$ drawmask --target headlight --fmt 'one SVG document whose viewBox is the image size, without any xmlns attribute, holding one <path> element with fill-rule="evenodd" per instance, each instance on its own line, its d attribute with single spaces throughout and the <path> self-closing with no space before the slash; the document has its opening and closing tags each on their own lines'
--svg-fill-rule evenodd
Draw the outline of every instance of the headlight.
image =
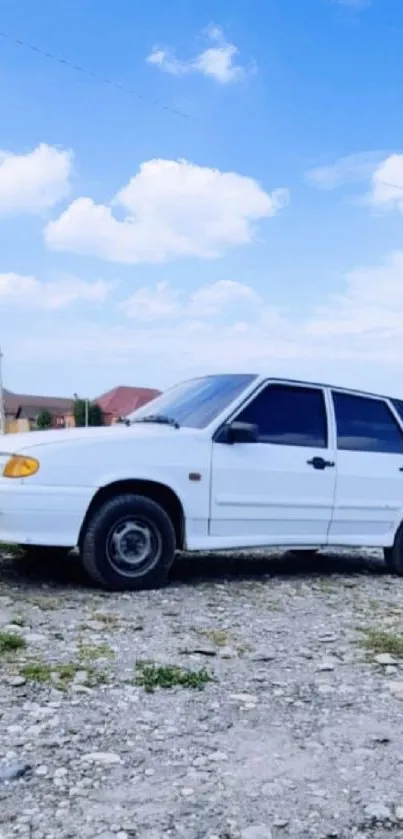
<svg viewBox="0 0 403 839">
<path fill-rule="evenodd" d="M 8 478 L 26 478 L 32 476 L 37 473 L 40 467 L 39 461 L 34 458 L 21 455 L 11 455 L 5 464 L 3 470 L 3 477 Z"/>
</svg>

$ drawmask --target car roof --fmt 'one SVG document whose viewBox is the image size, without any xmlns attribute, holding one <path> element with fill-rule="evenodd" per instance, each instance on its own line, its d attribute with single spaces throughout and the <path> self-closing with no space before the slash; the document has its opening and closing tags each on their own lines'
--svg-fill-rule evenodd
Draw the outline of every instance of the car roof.
<svg viewBox="0 0 403 839">
<path fill-rule="evenodd" d="M 278 377 L 263 374 L 259 374 L 258 378 L 261 383 L 268 380 L 283 383 L 300 386 L 307 386 L 332 389 L 333 390 L 338 390 L 357 395 L 357 394 L 373 398 L 384 399 L 392 401 L 400 401 L 397 397 L 393 397 L 375 392 L 367 391 L 360 388 L 351 388 L 340 385 L 326 383 L 309 380 L 292 379 L 287 377 Z"/>
<path fill-rule="evenodd" d="M 296 379 L 285 376 L 274 376 L 266 373 L 245 371 L 243 372 L 227 372 L 214 373 L 197 376 L 186 381 L 191 381 L 209 378 L 224 378 L 233 376 L 246 377 L 250 377 L 250 386 L 263 383 L 267 381 L 277 382 L 281 384 L 287 384 L 300 386 L 324 388 L 346 392 L 354 395 L 358 395 L 387 400 L 394 402 L 403 402 L 403 398 L 394 397 L 377 392 L 368 391 L 357 387 L 357 388 L 346 387 L 340 384 L 319 382 L 307 379 Z"/>
</svg>

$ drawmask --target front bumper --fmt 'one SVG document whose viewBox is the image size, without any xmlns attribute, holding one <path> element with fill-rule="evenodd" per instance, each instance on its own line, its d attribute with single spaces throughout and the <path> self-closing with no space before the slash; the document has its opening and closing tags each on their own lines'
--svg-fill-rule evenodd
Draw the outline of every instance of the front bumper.
<svg viewBox="0 0 403 839">
<path fill-rule="evenodd" d="M 90 488 L 42 486 L 30 482 L 30 479 L 22 480 L 0 479 L 0 542 L 13 544 L 73 547 L 77 545 L 81 526 L 94 491 Z"/>
</svg>

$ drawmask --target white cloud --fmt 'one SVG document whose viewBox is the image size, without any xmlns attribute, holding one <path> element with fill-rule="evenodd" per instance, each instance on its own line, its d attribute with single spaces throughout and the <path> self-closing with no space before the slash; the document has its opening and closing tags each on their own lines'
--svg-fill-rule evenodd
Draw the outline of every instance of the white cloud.
<svg viewBox="0 0 403 839">
<path fill-rule="evenodd" d="M 331 190 L 356 183 L 363 182 L 369 185 L 367 192 L 361 196 L 361 203 L 383 211 L 394 210 L 403 213 L 403 154 L 396 153 L 385 156 L 385 152 L 364 152 L 342 158 L 330 165 L 313 169 L 306 173 L 306 180 L 319 189 Z"/>
<path fill-rule="evenodd" d="M 182 257 L 217 258 L 226 252 L 228 248 L 250 242 L 254 238 L 256 220 L 274 216 L 287 203 L 289 195 L 287 189 L 278 189 L 269 194 L 254 179 L 231 172 L 225 172 L 193 164 L 184 160 L 175 161 L 157 159 L 143 163 L 138 172 L 108 205 L 95 203 L 89 198 L 78 198 L 56 220 L 49 223 L 45 230 L 45 240 L 51 249 L 95 256 L 106 260 L 130 264 L 145 262 L 160 262 Z M 112 214 L 115 207 L 126 215 L 121 221 Z"/>
<path fill-rule="evenodd" d="M 56 316 L 51 319 L 48 335 L 29 319 L 29 329 L 21 328 L 17 333 L 1 318 L 4 307 L 0 304 L 0 318 L 2 341 L 8 359 L 21 368 L 28 360 L 49 364 L 49 344 L 52 348 L 51 363 L 57 377 L 61 368 L 69 370 L 70 389 L 78 389 L 71 379 L 88 375 L 87 390 L 95 393 L 118 381 L 164 387 L 179 379 L 205 372 L 240 370 L 265 371 L 270 374 L 327 381 L 403 395 L 403 333 L 401 326 L 403 311 L 403 250 L 389 255 L 380 265 L 359 267 L 345 275 L 345 292 L 337 296 L 323 296 L 320 304 L 302 317 L 291 308 L 282 310 L 270 304 L 270 292 L 254 303 L 254 290 L 239 283 L 231 287 L 220 282 L 187 294 L 174 286 L 164 285 L 142 290 L 144 312 L 150 306 L 147 317 L 138 317 L 135 327 L 123 317 L 115 325 L 75 319 L 66 331 Z M 195 298 L 220 299 L 217 290 L 228 289 L 228 304 L 225 295 L 209 313 L 194 309 Z"/>
<path fill-rule="evenodd" d="M 313 318 L 304 323 L 304 328 L 307 335 L 335 339 L 339 336 L 351 343 L 366 346 L 376 354 L 381 354 L 389 349 L 389 342 L 400 341 L 403 310 L 403 251 L 398 251 L 389 255 L 385 262 L 377 266 L 357 268 L 347 274 L 345 294 L 332 297 L 326 305 L 318 308 Z"/>
<path fill-rule="evenodd" d="M 188 311 L 189 314 L 199 318 L 213 316 L 221 312 L 230 305 L 250 305 L 254 306 L 258 305 L 260 301 L 260 297 L 254 289 L 246 285 L 236 281 L 228 280 L 222 280 L 217 282 L 203 287 L 199 289 L 192 294 L 189 302 Z"/>
<path fill-rule="evenodd" d="M 373 205 L 385 209 L 396 209 L 403 213 L 403 154 L 393 154 L 382 161 L 373 173 L 370 200 Z"/>
<path fill-rule="evenodd" d="M 306 173 L 306 178 L 312 185 L 324 190 L 332 190 L 346 185 L 370 180 L 376 167 L 378 167 L 384 157 L 384 153 L 373 151 L 358 153 L 343 157 L 331 164 L 315 168 Z"/>
<path fill-rule="evenodd" d="M 154 322 L 158 320 L 170 318 L 177 315 L 180 310 L 180 293 L 173 290 L 169 283 L 165 282 L 158 282 L 155 287 L 142 287 L 137 290 L 126 300 L 119 304 L 118 309 L 127 316 L 135 320 L 144 322 L 149 321 Z"/>
<path fill-rule="evenodd" d="M 112 289 L 112 284 L 101 280 L 90 283 L 71 277 L 51 282 L 45 282 L 38 279 L 34 276 L 22 275 L 11 272 L 0 274 L 0 306 L 3 311 L 7 306 L 29 309 L 49 311 L 61 310 L 76 302 L 102 303 L 105 301 Z"/>
<path fill-rule="evenodd" d="M 236 281 L 226 280 L 221 280 L 201 287 L 191 294 L 186 296 L 183 291 L 173 288 L 168 282 L 161 282 L 152 287 L 142 287 L 138 289 L 126 300 L 119 304 L 118 309 L 128 317 L 141 322 L 153 322 L 175 318 L 199 319 L 216 316 L 241 303 L 246 311 L 260 304 L 260 296 L 251 287 Z"/>
<path fill-rule="evenodd" d="M 172 75 L 181 76 L 193 73 L 198 73 L 214 79 L 221 84 L 227 84 L 241 81 L 255 69 L 255 63 L 248 67 L 238 64 L 236 60 L 239 53 L 238 49 L 234 44 L 227 42 L 220 27 L 211 26 L 206 29 L 206 34 L 209 40 L 213 45 L 208 47 L 193 58 L 187 61 L 177 59 L 174 54 L 164 48 L 155 46 L 147 58 L 147 62 Z"/>
<path fill-rule="evenodd" d="M 199 316 L 196 322 L 190 315 L 194 293 L 182 302 L 183 316 L 179 320 L 156 322 L 148 329 L 136 331 L 136 347 L 152 346 L 150 362 L 158 370 L 157 359 L 162 356 L 173 379 L 207 370 L 265 370 L 274 374 L 331 381 L 386 391 L 390 389 L 403 397 L 403 332 L 401 327 L 403 316 L 403 250 L 391 254 L 379 265 L 357 267 L 346 275 L 344 293 L 337 296 L 325 296 L 320 305 L 303 316 L 290 309 L 281 310 L 270 304 L 270 293 L 250 307 L 245 307 L 244 296 L 248 297 L 248 287 L 244 286 L 231 311 L 231 320 L 219 318 L 219 327 L 211 313 Z M 115 340 L 123 346 L 126 332 L 123 326 L 119 337 L 115 332 Z M 207 286 L 205 296 L 210 297 L 211 290 Z M 226 309 L 218 307 L 220 316 Z"/>
<path fill-rule="evenodd" d="M 37 213 L 52 207 L 61 200 L 68 196 L 70 189 L 70 180 L 73 156 L 71 151 L 63 150 L 41 143 L 37 148 L 25 154 L 15 154 L 0 150 L 0 215 L 12 214 L 21 212 L 32 213 Z"/>
</svg>

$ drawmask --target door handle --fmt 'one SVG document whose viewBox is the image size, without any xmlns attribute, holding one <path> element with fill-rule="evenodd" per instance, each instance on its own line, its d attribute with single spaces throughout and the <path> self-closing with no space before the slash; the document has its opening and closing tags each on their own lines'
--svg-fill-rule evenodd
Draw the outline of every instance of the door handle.
<svg viewBox="0 0 403 839">
<path fill-rule="evenodd" d="M 326 468 L 332 468 L 336 465 L 334 462 L 326 460 L 321 457 L 315 457 L 312 459 L 307 461 L 307 464 L 311 466 L 317 470 L 323 470 Z"/>
</svg>

